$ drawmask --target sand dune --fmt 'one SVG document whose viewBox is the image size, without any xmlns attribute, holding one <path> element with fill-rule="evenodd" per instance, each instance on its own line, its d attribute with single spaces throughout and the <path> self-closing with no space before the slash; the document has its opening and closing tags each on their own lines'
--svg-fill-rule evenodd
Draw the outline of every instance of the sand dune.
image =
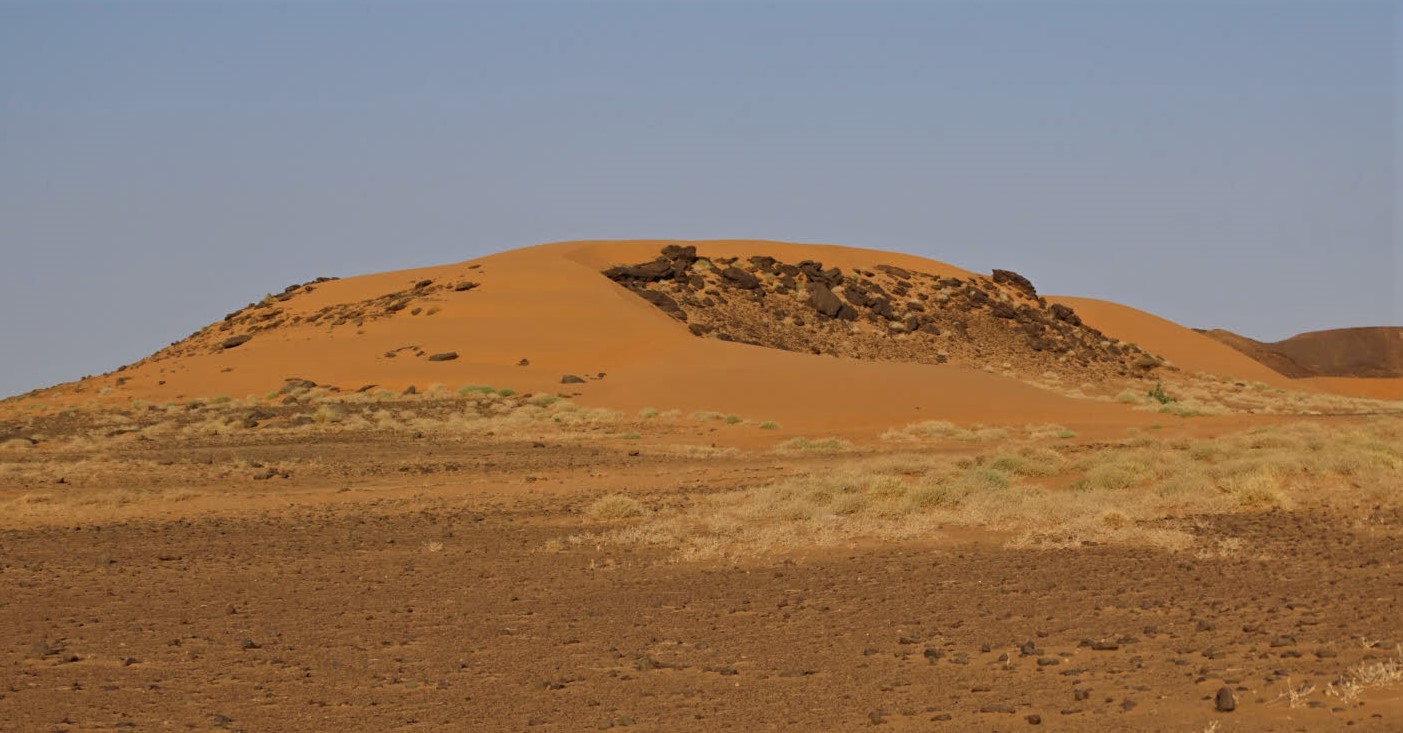
<svg viewBox="0 0 1403 733">
<path fill-rule="evenodd" d="M 1111 425 L 1142 424 L 1153 417 L 1120 405 L 1073 399 L 994 374 L 957 365 L 875 362 L 791 352 L 697 337 L 653 305 L 600 274 L 609 266 L 647 261 L 672 240 L 566 242 L 518 249 L 456 264 L 354 277 L 291 287 L 119 372 L 46 391 L 49 398 L 87 400 L 113 388 L 114 399 L 179 400 L 199 397 L 265 395 L 293 377 L 344 391 L 478 384 L 575 395 L 582 404 L 624 409 L 716 410 L 755 419 L 797 423 L 816 431 L 868 430 L 917 420 L 942 419 L 963 422 L 1052 422 Z M 1181 368 L 1288 386 L 1290 380 L 1216 340 L 1133 308 L 1088 299 L 1053 298 L 1111 337 L 1136 344 Z M 844 269 L 892 265 L 945 277 L 972 278 L 968 271 L 921 257 L 845 247 L 744 240 L 694 242 L 702 255 L 719 258 L 767 255 L 790 261 L 811 259 Z M 1356 386 L 1314 381 L 1308 386 L 1356 393 Z M 566 374 L 585 377 L 585 383 L 561 384 Z"/>
<path fill-rule="evenodd" d="M 1164 357 L 1180 369 L 1233 377 L 1285 387 L 1291 384 L 1284 376 L 1221 342 L 1155 315 L 1116 303 L 1086 298 L 1056 296 L 1048 299 L 1073 307 L 1084 319 L 1109 335 L 1138 344 L 1150 351 Z"/>
</svg>

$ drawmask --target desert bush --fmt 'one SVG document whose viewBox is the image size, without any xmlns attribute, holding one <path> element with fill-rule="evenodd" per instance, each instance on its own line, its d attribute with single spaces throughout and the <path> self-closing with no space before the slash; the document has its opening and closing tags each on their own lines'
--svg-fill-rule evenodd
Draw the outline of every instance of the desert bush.
<svg viewBox="0 0 1403 733">
<path fill-rule="evenodd" d="M 1154 388 L 1147 393 L 1147 397 L 1156 402 L 1162 405 L 1167 405 L 1178 400 L 1166 393 L 1162 382 L 1157 382 Z"/>
</svg>

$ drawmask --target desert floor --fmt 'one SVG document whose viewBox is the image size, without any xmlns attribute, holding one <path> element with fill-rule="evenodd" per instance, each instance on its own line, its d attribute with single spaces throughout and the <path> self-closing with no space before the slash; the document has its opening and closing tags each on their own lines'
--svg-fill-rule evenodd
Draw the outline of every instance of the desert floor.
<svg viewBox="0 0 1403 733">
<path fill-rule="evenodd" d="M 313 731 L 547 730 L 849 730 L 1282 731 L 1403 730 L 1402 504 L 1395 501 L 1403 420 L 1373 416 L 1296 422 L 1169 418 L 1165 424 L 1092 439 L 1035 429 L 912 442 L 902 435 L 812 442 L 712 415 L 632 417 L 587 410 L 514 421 L 511 405 L 465 427 L 444 417 L 462 406 L 421 398 L 363 424 L 321 411 L 310 425 L 291 422 L 292 407 L 259 415 L 263 427 L 228 427 L 234 407 L 94 414 L 12 418 L 8 430 L 43 430 L 44 441 L 10 440 L 0 462 L 0 731 L 178 730 Z M 1017 516 L 977 511 L 980 493 L 1023 488 L 1044 502 Z M 1085 495 L 1132 498 L 1094 502 L 1098 513 L 1042 516 Z M 916 492 L 921 475 L 968 490 L 953 500 Z M 1133 464 L 1153 467 L 1125 482 L 1107 467 Z M 1166 488 L 1201 467 L 1204 486 Z M 1316 464 L 1286 464 L 1296 452 L 1314 452 Z M 1216 697 L 1226 688 L 1236 710 L 1219 711 Z M 1269 471 L 1248 458 L 1275 450 Z M 1007 451 L 1052 465 L 1017 463 Z"/>
</svg>

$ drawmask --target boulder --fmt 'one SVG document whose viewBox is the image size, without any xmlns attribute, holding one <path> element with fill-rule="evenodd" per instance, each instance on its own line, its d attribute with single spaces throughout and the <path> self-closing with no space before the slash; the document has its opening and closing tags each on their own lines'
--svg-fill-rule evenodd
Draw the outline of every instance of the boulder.
<svg viewBox="0 0 1403 733">
<path fill-rule="evenodd" d="M 756 276 L 739 268 L 733 266 L 727 268 L 720 273 L 724 280 L 742 289 L 753 290 L 759 287 L 759 281 Z"/>
<path fill-rule="evenodd" d="M 697 260 L 697 254 L 696 247 L 691 245 L 684 246 L 674 244 L 663 247 L 661 251 L 662 256 L 666 259 L 673 262 L 684 262 L 689 266 Z"/>
<path fill-rule="evenodd" d="M 837 317 L 839 312 L 845 305 L 827 286 L 821 283 L 814 282 L 809 285 L 810 295 L 809 302 L 818 312 L 829 317 Z"/>
<path fill-rule="evenodd" d="M 1038 293 L 1029 279 L 1013 271 L 998 269 L 992 271 L 992 276 L 995 283 L 1006 285 L 1023 292 L 1031 297 L 1036 298 Z"/>
<path fill-rule="evenodd" d="M 576 384 L 585 383 L 585 379 L 573 374 L 566 374 L 561 377 L 561 384 Z"/>
<path fill-rule="evenodd" d="M 427 360 L 431 362 L 437 362 L 452 361 L 458 359 L 458 354 L 455 352 L 445 352 L 433 354 L 427 357 Z"/>
<path fill-rule="evenodd" d="M 652 282 L 667 279 L 674 277 L 674 270 L 673 263 L 666 259 L 660 258 L 655 261 L 638 265 L 617 266 L 604 271 L 604 275 L 615 281 L 633 281 Z"/>
<path fill-rule="evenodd" d="M 251 336 L 246 334 L 227 338 L 219 344 L 222 349 L 231 349 L 239 346 L 251 340 Z"/>
<path fill-rule="evenodd" d="M 638 289 L 634 291 L 640 296 L 670 316 L 678 320 L 684 321 L 688 320 L 687 314 L 672 297 L 664 293 L 645 289 Z"/>
<path fill-rule="evenodd" d="M 1069 324 L 1074 326 L 1078 326 L 1082 324 L 1080 317 L 1069 307 L 1061 304 L 1053 304 L 1050 308 L 1051 315 L 1055 319 Z"/>
</svg>

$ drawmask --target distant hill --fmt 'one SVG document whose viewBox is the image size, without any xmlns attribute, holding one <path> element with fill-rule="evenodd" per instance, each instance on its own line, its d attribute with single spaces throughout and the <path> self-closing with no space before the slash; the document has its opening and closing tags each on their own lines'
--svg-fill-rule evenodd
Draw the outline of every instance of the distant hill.
<svg viewBox="0 0 1403 733">
<path fill-rule="evenodd" d="M 1403 327 L 1361 327 L 1308 332 L 1277 342 L 1262 342 L 1222 329 L 1205 330 L 1201 332 L 1240 351 L 1281 374 L 1291 378 L 1336 377 L 1391 378 L 1403 377 Z"/>
</svg>

